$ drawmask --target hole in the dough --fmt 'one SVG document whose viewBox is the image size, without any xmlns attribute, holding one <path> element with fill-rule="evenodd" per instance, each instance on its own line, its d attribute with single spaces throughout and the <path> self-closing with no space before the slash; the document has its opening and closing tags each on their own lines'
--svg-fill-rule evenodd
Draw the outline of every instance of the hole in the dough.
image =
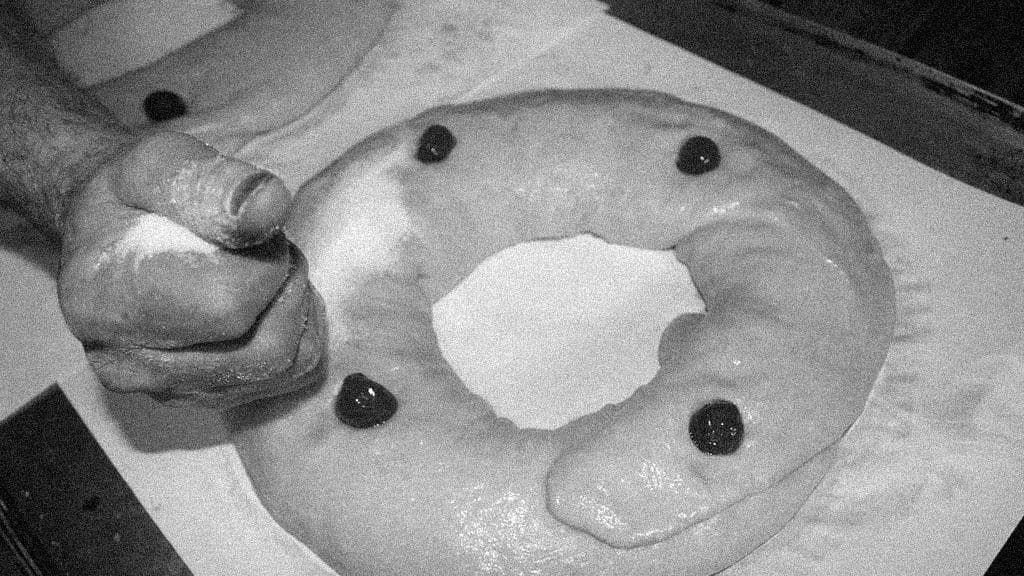
<svg viewBox="0 0 1024 576">
<path fill-rule="evenodd" d="M 442 352 L 469 389 L 486 399 L 499 415 L 507 417 L 520 426 L 553 429 L 611 403 L 620 402 L 653 377 L 658 369 L 657 353 L 660 336 L 671 320 L 681 313 L 703 311 L 703 305 L 684 266 L 677 261 L 671 251 L 646 250 L 609 244 L 590 235 L 554 241 L 538 241 L 521 244 L 493 255 L 433 307 L 434 326 Z"/>
</svg>

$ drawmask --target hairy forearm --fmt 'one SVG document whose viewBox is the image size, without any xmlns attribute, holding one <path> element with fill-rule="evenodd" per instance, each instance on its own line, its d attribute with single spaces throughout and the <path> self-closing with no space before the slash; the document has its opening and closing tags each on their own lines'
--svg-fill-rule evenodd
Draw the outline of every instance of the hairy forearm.
<svg viewBox="0 0 1024 576">
<path fill-rule="evenodd" d="M 97 166 L 119 152 L 135 138 L 118 124 L 106 110 L 76 86 L 56 65 L 44 41 L 8 7 L 0 4 L 0 203 L 12 207 L 49 234 L 59 235 L 62 212 L 68 196 L 90 176 Z"/>
</svg>

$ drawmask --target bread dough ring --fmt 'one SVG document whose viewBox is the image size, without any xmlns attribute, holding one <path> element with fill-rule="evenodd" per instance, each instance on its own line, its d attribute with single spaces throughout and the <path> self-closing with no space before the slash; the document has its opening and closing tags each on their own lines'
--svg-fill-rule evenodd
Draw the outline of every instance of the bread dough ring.
<svg viewBox="0 0 1024 576">
<path fill-rule="evenodd" d="M 895 318 L 892 277 L 862 212 L 844 191 L 775 137 L 728 114 L 653 92 L 619 90 L 537 91 L 432 110 L 362 141 L 305 187 L 288 231 L 309 258 L 311 278 L 324 296 L 330 325 L 330 359 L 321 384 L 299 394 L 249 405 L 229 413 L 240 455 L 263 502 L 278 521 L 342 574 L 709 574 L 734 563 L 779 530 L 795 513 L 829 467 L 838 441 L 858 416 L 886 355 Z M 462 384 L 437 348 L 430 307 L 491 254 L 521 242 L 580 234 L 640 248 L 674 250 L 706 303 L 706 313 L 680 316 L 661 336 L 658 374 L 629 398 L 553 430 L 518 429 Z M 359 397 L 384 411 L 358 428 L 344 424 L 344 404 Z"/>
</svg>

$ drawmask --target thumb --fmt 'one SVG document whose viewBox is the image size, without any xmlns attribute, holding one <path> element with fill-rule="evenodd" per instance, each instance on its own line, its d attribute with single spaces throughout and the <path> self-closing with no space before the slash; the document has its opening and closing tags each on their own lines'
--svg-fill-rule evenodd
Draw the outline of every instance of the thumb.
<svg viewBox="0 0 1024 576">
<path fill-rule="evenodd" d="M 123 158 L 116 188 L 120 201 L 131 207 L 162 215 L 189 229 L 201 238 L 225 248 L 238 249 L 260 244 L 272 236 L 284 223 L 291 209 L 292 195 L 281 180 L 270 172 L 221 154 L 214 148 L 189 135 L 165 131 L 145 137 Z"/>
</svg>

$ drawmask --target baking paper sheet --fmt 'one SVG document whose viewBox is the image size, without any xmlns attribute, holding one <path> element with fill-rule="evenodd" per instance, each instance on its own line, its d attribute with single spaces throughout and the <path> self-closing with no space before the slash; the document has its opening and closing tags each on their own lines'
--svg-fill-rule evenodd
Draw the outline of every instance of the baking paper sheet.
<svg viewBox="0 0 1024 576">
<path fill-rule="evenodd" d="M 981 574 L 1024 511 L 1024 335 L 1024 304 L 1018 294 L 1024 283 L 1024 210 L 955 181 L 775 93 L 601 14 L 585 11 L 552 42 L 550 33 L 526 58 L 493 58 L 482 68 L 475 62 L 435 75 L 393 77 L 394 71 L 414 64 L 402 59 L 377 61 L 360 81 L 338 88 L 347 95 L 321 105 L 299 123 L 244 144 L 239 153 L 274 167 L 294 186 L 342 149 L 375 129 L 432 104 L 540 87 L 614 86 L 655 88 L 726 110 L 770 129 L 846 187 L 866 209 L 898 276 L 901 319 L 897 340 L 863 415 L 843 442 L 838 462 L 794 521 L 781 533 L 726 574 Z M 319 575 L 333 573 L 275 524 L 257 501 L 215 414 L 199 409 L 169 409 L 142 397 L 103 393 L 84 367 L 84 357 L 61 323 L 47 269 L 52 260 L 5 235 L 7 247 L 0 252 L 0 308 L 5 328 L 0 340 L 5 378 L 5 414 L 32 395 L 28 382 L 42 387 L 57 378 L 85 421 L 162 530 L 197 576 L 231 573 Z M 374 112 L 351 122 L 351 112 L 374 102 Z M 446 84 L 469 67 L 477 71 L 458 84 Z M 654 278 L 652 290 L 675 281 Z"/>
</svg>

